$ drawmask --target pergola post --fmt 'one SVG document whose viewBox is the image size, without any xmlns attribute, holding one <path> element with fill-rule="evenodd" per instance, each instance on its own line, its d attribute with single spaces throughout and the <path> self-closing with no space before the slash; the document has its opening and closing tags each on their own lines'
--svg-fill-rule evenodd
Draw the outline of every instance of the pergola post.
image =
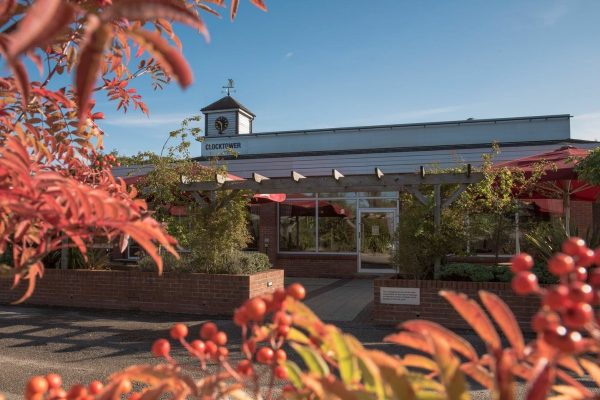
<svg viewBox="0 0 600 400">
<path fill-rule="evenodd" d="M 571 236 L 570 229 L 570 203 L 571 185 L 571 181 L 569 180 L 564 181 L 563 204 L 563 211 L 565 222 L 565 229 L 567 236 Z"/>
<path fill-rule="evenodd" d="M 440 233 L 441 227 L 441 213 L 442 209 L 441 194 L 441 185 L 437 183 L 434 187 L 434 231 L 436 235 Z M 441 271 L 441 256 L 436 256 L 434 260 L 434 279 L 439 279 Z"/>
</svg>

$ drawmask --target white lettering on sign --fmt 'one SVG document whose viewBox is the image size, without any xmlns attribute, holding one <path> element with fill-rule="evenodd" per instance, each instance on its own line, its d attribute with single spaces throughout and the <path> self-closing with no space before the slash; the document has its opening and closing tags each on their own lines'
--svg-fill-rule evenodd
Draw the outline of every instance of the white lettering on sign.
<svg viewBox="0 0 600 400">
<path fill-rule="evenodd" d="M 420 288 L 406 288 L 384 287 L 380 287 L 380 304 L 393 304 L 416 305 L 420 305 Z"/>
</svg>

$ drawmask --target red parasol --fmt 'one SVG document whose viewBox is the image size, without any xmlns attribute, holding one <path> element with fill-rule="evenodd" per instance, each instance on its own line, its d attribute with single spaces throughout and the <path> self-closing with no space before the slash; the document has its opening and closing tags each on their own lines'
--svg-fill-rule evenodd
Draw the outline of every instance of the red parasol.
<svg viewBox="0 0 600 400">
<path fill-rule="evenodd" d="M 595 201 L 600 194 L 600 186 L 596 186 L 583 181 L 579 180 L 575 168 L 580 159 L 587 157 L 589 153 L 588 149 L 576 148 L 572 146 L 565 146 L 553 151 L 522 158 L 498 164 L 495 168 L 519 169 L 529 176 L 542 164 L 544 173 L 534 188 L 533 192 L 525 194 L 520 198 L 533 199 L 562 199 L 565 221 L 565 227 L 569 235 L 570 213 L 570 200 Z"/>
</svg>

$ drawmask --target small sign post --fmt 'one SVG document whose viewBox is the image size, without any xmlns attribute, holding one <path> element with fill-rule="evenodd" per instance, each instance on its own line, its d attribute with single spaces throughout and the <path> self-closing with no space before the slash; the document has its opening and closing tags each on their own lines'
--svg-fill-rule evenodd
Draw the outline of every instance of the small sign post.
<svg viewBox="0 0 600 400">
<path fill-rule="evenodd" d="M 414 305 L 420 305 L 420 288 L 410 288 L 388 287 L 380 287 L 380 304 Z"/>
</svg>

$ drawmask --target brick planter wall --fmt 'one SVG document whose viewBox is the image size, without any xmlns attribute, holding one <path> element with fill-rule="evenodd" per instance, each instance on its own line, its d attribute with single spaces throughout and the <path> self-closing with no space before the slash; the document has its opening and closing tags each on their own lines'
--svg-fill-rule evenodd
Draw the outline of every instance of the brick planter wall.
<svg viewBox="0 0 600 400">
<path fill-rule="evenodd" d="M 33 296 L 23 304 L 28 305 L 45 305 L 122 310 L 135 310 L 176 313 L 185 313 L 216 316 L 231 316 L 234 309 L 247 299 L 283 287 L 284 274 L 283 270 L 274 269 L 251 275 L 227 275 L 184 273 L 166 273 L 161 276 L 154 272 L 123 271 L 56 270 L 47 268 L 43 278 L 38 280 Z M 27 282 L 23 282 L 17 290 L 10 290 L 10 280 L 5 278 L 0 278 L 0 303 L 6 304 L 19 298 L 25 290 Z M 272 286 L 268 286 L 268 282 L 272 282 Z"/>
<path fill-rule="evenodd" d="M 533 296 L 518 296 L 512 292 L 510 284 L 506 283 L 479 282 L 420 281 L 385 278 L 374 280 L 374 300 L 373 319 L 376 323 L 388 325 L 396 325 L 404 321 L 412 319 L 424 319 L 433 321 L 451 329 L 470 329 L 469 325 L 459 315 L 446 300 L 439 296 L 439 290 L 450 290 L 463 293 L 479 302 L 478 291 L 483 290 L 495 293 L 510 307 L 523 331 L 527 332 L 531 331 L 530 322 L 531 318 L 539 308 L 539 299 Z M 406 305 L 380 304 L 380 287 L 420 288 L 420 305 Z"/>
</svg>

